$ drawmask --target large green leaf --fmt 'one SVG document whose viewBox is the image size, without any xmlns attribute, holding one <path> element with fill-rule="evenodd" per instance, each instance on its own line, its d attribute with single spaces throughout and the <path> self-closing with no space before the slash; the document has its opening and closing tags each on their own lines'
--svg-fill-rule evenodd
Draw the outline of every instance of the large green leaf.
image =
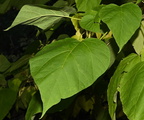
<svg viewBox="0 0 144 120">
<path fill-rule="evenodd" d="M 122 60 L 118 66 L 114 74 L 111 79 L 109 84 L 107 94 L 108 92 L 108 98 L 109 112 L 112 119 L 115 120 L 115 114 L 117 103 L 117 96 L 118 90 L 120 86 L 120 82 L 126 75 L 126 73 L 130 71 L 133 66 L 137 64 L 141 60 L 140 56 L 139 56 L 135 54 L 132 54 Z"/>
<path fill-rule="evenodd" d="M 129 119 L 130 120 L 144 120 L 144 109 L 143 105 L 144 97 L 144 78 L 143 80 L 144 76 L 144 62 L 141 62 L 137 64 L 127 73 L 127 75 L 121 80 L 120 85 L 120 98 L 122 103 L 123 109 L 123 110 Z"/>
<path fill-rule="evenodd" d="M 91 10 L 100 4 L 101 0 L 75 0 L 77 9 L 79 10 L 77 11 L 83 11 L 87 12 Z"/>
<path fill-rule="evenodd" d="M 8 29 L 9 29 L 19 24 L 21 24 L 34 25 L 42 29 L 45 29 L 52 26 L 64 17 L 69 17 L 69 14 L 73 13 L 76 11 L 71 7 L 64 7 L 63 9 L 57 10 L 48 9 L 36 6 L 26 5 L 25 6 L 24 5 L 15 19 L 12 24 Z"/>
<path fill-rule="evenodd" d="M 106 23 L 111 31 L 112 31 L 114 37 L 121 51 L 122 48 L 127 42 L 138 28 L 140 26 L 140 22 L 142 18 L 142 13 L 140 8 L 136 5 L 132 3 L 127 3 L 120 6 L 118 6 L 114 4 L 107 5 L 100 10 L 100 14 L 99 14 L 102 21 Z"/>
<path fill-rule="evenodd" d="M 58 103 L 62 99 L 68 98 L 69 97 L 75 94 L 91 85 L 99 76 L 103 74 L 108 67 L 109 65 L 110 59 L 110 55 L 109 50 L 105 43 L 98 39 L 92 38 L 86 39 L 80 42 L 80 41 L 70 38 L 69 38 L 62 40 L 58 41 L 46 46 L 39 52 L 38 52 L 34 58 L 30 59 L 30 67 L 31 73 L 40 91 L 41 96 L 43 104 L 43 116 L 47 110 L 53 105 Z"/>
</svg>

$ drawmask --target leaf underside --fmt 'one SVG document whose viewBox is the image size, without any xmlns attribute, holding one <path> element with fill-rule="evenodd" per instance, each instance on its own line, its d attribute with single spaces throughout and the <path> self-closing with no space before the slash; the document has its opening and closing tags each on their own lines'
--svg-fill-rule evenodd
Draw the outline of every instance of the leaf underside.
<svg viewBox="0 0 144 120">
<path fill-rule="evenodd" d="M 49 8 L 44 8 L 36 6 L 28 5 L 24 5 L 13 22 L 11 26 L 6 30 L 8 30 L 13 27 L 20 24 L 33 25 L 34 25 L 42 29 L 45 29 L 53 26 L 58 22 L 64 17 L 69 17 L 69 13 L 70 14 L 75 12 L 75 9 L 71 7 L 65 7 L 61 9 L 57 10 L 47 9 Z"/>
</svg>

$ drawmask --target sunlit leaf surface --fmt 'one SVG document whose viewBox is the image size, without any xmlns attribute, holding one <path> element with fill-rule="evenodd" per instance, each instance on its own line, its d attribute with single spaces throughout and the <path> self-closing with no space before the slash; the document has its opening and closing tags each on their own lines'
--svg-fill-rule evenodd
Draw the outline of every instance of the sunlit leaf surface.
<svg viewBox="0 0 144 120">
<path fill-rule="evenodd" d="M 92 38 L 86 39 L 81 42 L 77 40 L 71 38 L 58 41 L 46 46 L 41 51 L 37 53 L 35 57 L 30 60 L 30 65 L 31 73 L 40 91 L 41 96 L 43 104 L 43 114 L 52 106 L 57 103 L 62 99 L 68 98 L 69 97 L 75 94 L 93 84 L 96 79 L 105 72 L 109 65 L 110 59 L 110 55 L 109 50 L 105 43 L 98 39 Z"/>
</svg>

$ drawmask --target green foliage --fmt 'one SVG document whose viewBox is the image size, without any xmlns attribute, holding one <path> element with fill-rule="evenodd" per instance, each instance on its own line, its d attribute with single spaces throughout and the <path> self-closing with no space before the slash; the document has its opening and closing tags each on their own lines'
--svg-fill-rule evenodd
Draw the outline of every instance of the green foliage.
<svg viewBox="0 0 144 120">
<path fill-rule="evenodd" d="M 103 74 L 108 67 L 110 59 L 109 56 L 109 50 L 105 44 L 101 41 L 97 39 L 91 38 L 87 39 L 86 39 L 81 42 L 77 40 L 73 39 L 66 39 L 55 42 L 49 45 L 44 47 L 40 52 L 38 52 L 34 58 L 30 60 L 30 63 L 31 73 L 35 81 L 38 86 L 42 98 L 43 106 L 43 115 L 52 105 L 57 104 L 63 97 L 63 99 L 69 97 L 86 88 L 92 84 L 101 74 Z M 46 94 L 51 94 L 51 96 L 46 96 Z M 45 85 L 47 85 L 47 88 L 45 88 Z M 63 86 L 66 84 L 68 86 Z"/>
<path fill-rule="evenodd" d="M 11 64 L 10 63 L 4 55 L 0 55 L 0 72 L 4 72 L 5 71 L 9 68 Z"/>
<path fill-rule="evenodd" d="M 100 17 L 104 23 L 105 22 L 108 26 L 110 30 L 111 30 L 116 41 L 121 51 L 122 48 L 127 42 L 138 28 L 140 26 L 141 16 L 141 11 L 137 5 L 130 3 L 126 3 L 128 4 L 123 4 L 122 6 L 118 6 L 114 4 L 106 5 L 108 6 L 103 7 L 100 12 Z M 131 26 L 128 26 L 129 25 Z"/>
<path fill-rule="evenodd" d="M 94 8 L 100 4 L 101 0 L 93 1 L 95 0 L 75 0 L 76 2 L 76 6 L 78 10 L 79 11 L 83 11 L 88 12 L 92 10 Z"/>
<path fill-rule="evenodd" d="M 4 119 L 4 118 L 8 113 L 12 107 L 16 99 L 17 92 L 14 91 L 8 88 L 3 88 L 5 89 L 0 89 L 0 99 L 1 97 L 0 104 L 1 108 L 4 108 L 0 110 L 1 114 L 0 116 L 0 120 Z"/>
<path fill-rule="evenodd" d="M 23 6 L 21 10 L 14 21 L 13 20 L 13 24 L 9 27 L 9 29 L 17 25 L 21 24 L 34 25 L 42 29 L 50 28 L 50 27 L 55 25 L 55 24 L 61 20 L 61 18 L 65 17 L 69 17 L 69 14 L 76 12 L 75 11 L 73 8 L 69 7 L 64 7 L 63 9 L 57 10 L 48 9 L 40 7 L 28 5 L 24 5 L 26 6 Z M 34 12 L 34 11 L 38 11 L 39 12 Z"/>
<path fill-rule="evenodd" d="M 144 113 L 144 108 L 140 106 L 143 104 L 143 98 L 144 100 L 143 93 L 143 87 L 144 89 L 143 82 L 143 77 L 144 73 L 143 75 L 144 69 L 143 70 L 144 64 L 144 62 L 140 62 L 138 63 L 131 68 L 123 79 L 121 80 L 120 85 L 120 95 L 123 106 L 123 109 L 125 113 L 130 120 L 134 120 L 137 119 L 141 120 L 144 118 L 143 111 Z"/>
<path fill-rule="evenodd" d="M 34 114 L 42 112 L 42 101 L 41 101 L 39 93 L 37 92 L 38 93 L 34 94 L 29 104 L 29 106 L 27 110 L 26 117 L 25 116 L 26 120 L 29 120 L 31 117 L 32 119 L 32 117 Z"/>
<path fill-rule="evenodd" d="M 100 20 L 97 15 L 96 17 L 93 15 L 85 15 L 81 20 L 80 24 L 82 28 L 84 28 L 86 30 L 93 32 L 100 32 L 100 22 L 99 24 Z"/>
<path fill-rule="evenodd" d="M 20 10 L 13 22 L 6 30 L 7 32 L 12 31 L 20 25 L 31 25 L 35 26 L 36 30 L 34 41 L 30 44 L 28 46 L 24 54 L 14 62 L 10 62 L 6 57 L 5 52 L 0 54 L 0 107 L 5 109 L 0 109 L 0 120 L 8 117 L 11 119 L 12 114 L 11 110 L 19 111 L 21 109 L 26 110 L 25 119 L 30 120 L 35 118 L 39 118 L 43 120 L 48 119 L 53 119 L 49 116 L 58 116 L 58 119 L 67 120 L 77 118 L 79 118 L 82 111 L 87 115 L 88 113 L 90 118 L 85 119 L 110 120 L 108 119 L 117 120 L 115 119 L 143 120 L 144 116 L 143 98 L 144 90 L 143 92 L 144 58 L 144 40 L 143 42 L 144 35 L 142 11 L 138 5 L 141 1 L 125 0 L 117 1 L 113 0 L 109 1 L 99 0 L 59 0 L 55 1 L 51 0 L 20 0 L 8 0 L 0 2 L 0 7 L 1 13 L 5 13 L 7 11 L 13 6 Z"/>
<path fill-rule="evenodd" d="M 139 32 L 136 34 L 138 34 L 135 39 L 135 40 L 132 45 L 133 45 L 134 48 L 137 54 L 140 54 L 143 48 L 144 43 L 143 42 L 144 38 L 143 40 L 144 36 L 143 37 L 144 32 L 144 20 L 143 22 L 142 20 L 141 25 L 137 32 Z"/>
<path fill-rule="evenodd" d="M 122 80 L 126 77 L 127 74 L 133 66 L 140 62 L 140 56 L 139 56 L 135 54 L 130 54 L 130 55 L 121 61 L 116 70 L 114 74 L 111 79 L 110 83 L 109 84 L 108 91 L 108 95 L 109 111 L 112 119 L 113 118 L 115 117 L 115 113 L 117 104 L 117 96 L 118 92 L 121 87 L 121 84 L 120 84 Z"/>
</svg>

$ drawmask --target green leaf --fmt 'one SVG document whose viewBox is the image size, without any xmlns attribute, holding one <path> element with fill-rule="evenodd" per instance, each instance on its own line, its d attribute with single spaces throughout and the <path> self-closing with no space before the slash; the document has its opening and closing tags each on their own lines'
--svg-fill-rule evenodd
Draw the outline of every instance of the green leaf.
<svg viewBox="0 0 144 120">
<path fill-rule="evenodd" d="M 83 11 L 87 12 L 91 10 L 100 4 L 101 0 L 75 0 L 77 9 L 79 10 L 77 11 Z"/>
<path fill-rule="evenodd" d="M 141 26 L 138 32 L 138 34 L 136 38 L 135 39 L 132 44 L 136 53 L 139 54 L 140 54 L 144 46 L 144 21 L 142 21 L 141 24 Z"/>
<path fill-rule="evenodd" d="M 122 104 L 124 113 L 126 114 L 129 119 L 130 120 L 143 120 L 144 118 L 144 109 L 143 105 L 144 97 L 144 78 L 143 80 L 144 76 L 144 62 L 141 62 L 137 64 L 127 73 L 126 73 L 127 75 L 121 80 L 120 85 L 120 97 Z"/>
<path fill-rule="evenodd" d="M 121 87 L 120 84 L 120 82 L 123 78 L 124 80 L 124 78 L 127 73 L 128 72 L 132 69 L 131 68 L 139 62 L 140 62 L 141 59 L 139 58 L 141 57 L 135 54 L 130 54 L 130 55 L 122 60 L 118 66 L 115 72 L 110 81 L 108 88 L 107 95 L 108 99 L 109 111 L 111 118 L 113 119 L 115 118 L 115 114 L 117 103 L 117 95 L 119 87 Z"/>
<path fill-rule="evenodd" d="M 140 22 L 142 18 L 142 12 L 140 8 L 135 4 L 131 3 L 127 3 L 120 6 L 118 6 L 114 4 L 107 5 L 100 10 L 100 17 L 104 23 L 106 23 L 111 31 L 112 31 L 114 37 L 121 51 L 122 48 L 127 42 L 138 28 L 140 26 Z"/>
<path fill-rule="evenodd" d="M 83 29 L 88 30 L 92 32 L 100 32 L 100 18 L 96 15 L 97 16 L 93 15 L 87 14 L 89 15 L 85 15 L 84 18 L 83 16 L 80 22 L 80 25 Z"/>
<path fill-rule="evenodd" d="M 14 91 L 18 91 L 19 87 L 21 83 L 21 80 L 16 78 L 12 80 L 10 80 L 8 81 L 8 85 L 10 89 Z"/>
<path fill-rule="evenodd" d="M 0 120 L 4 120 L 2 119 L 7 115 L 9 111 L 12 107 L 16 99 L 17 93 L 17 92 L 12 90 L 8 88 L 2 88 L 4 89 L 0 89 L 0 108 L 1 106 L 0 113 Z"/>
<path fill-rule="evenodd" d="M 109 65 L 110 59 L 110 55 L 109 50 L 105 43 L 98 39 L 93 38 L 87 39 L 84 40 L 80 42 L 80 41 L 70 38 L 62 40 L 53 43 L 44 47 L 40 52 L 38 52 L 34 58 L 30 59 L 30 67 L 31 73 L 40 91 L 41 97 L 43 104 L 43 116 L 47 110 L 54 105 L 58 103 L 62 99 L 68 98 L 69 97 L 75 94 L 91 85 L 99 76 L 103 74 L 108 67 Z"/>
<path fill-rule="evenodd" d="M 52 26 L 61 20 L 61 18 L 65 17 L 69 17 L 69 13 L 70 14 L 75 12 L 75 9 L 71 7 L 64 7 L 63 9 L 57 10 L 48 9 L 36 6 L 26 5 L 24 6 L 23 6 L 19 13 L 12 24 L 7 30 L 19 24 L 35 25 L 36 26 L 42 29 L 44 29 L 48 28 Z"/>
<path fill-rule="evenodd" d="M 4 72 L 5 71 L 9 68 L 11 64 L 4 55 L 0 55 L 0 72 Z"/>
<path fill-rule="evenodd" d="M 29 106 L 26 113 L 26 118 L 25 116 L 26 120 L 30 120 L 32 117 L 33 115 L 34 117 L 34 114 L 42 112 L 42 101 L 41 101 L 39 92 L 38 92 L 35 94 L 34 95 L 31 100 L 29 104 Z"/>
<path fill-rule="evenodd" d="M 57 2 L 52 5 L 55 7 L 63 7 L 68 6 L 68 2 L 64 0 L 58 0 Z"/>
</svg>

